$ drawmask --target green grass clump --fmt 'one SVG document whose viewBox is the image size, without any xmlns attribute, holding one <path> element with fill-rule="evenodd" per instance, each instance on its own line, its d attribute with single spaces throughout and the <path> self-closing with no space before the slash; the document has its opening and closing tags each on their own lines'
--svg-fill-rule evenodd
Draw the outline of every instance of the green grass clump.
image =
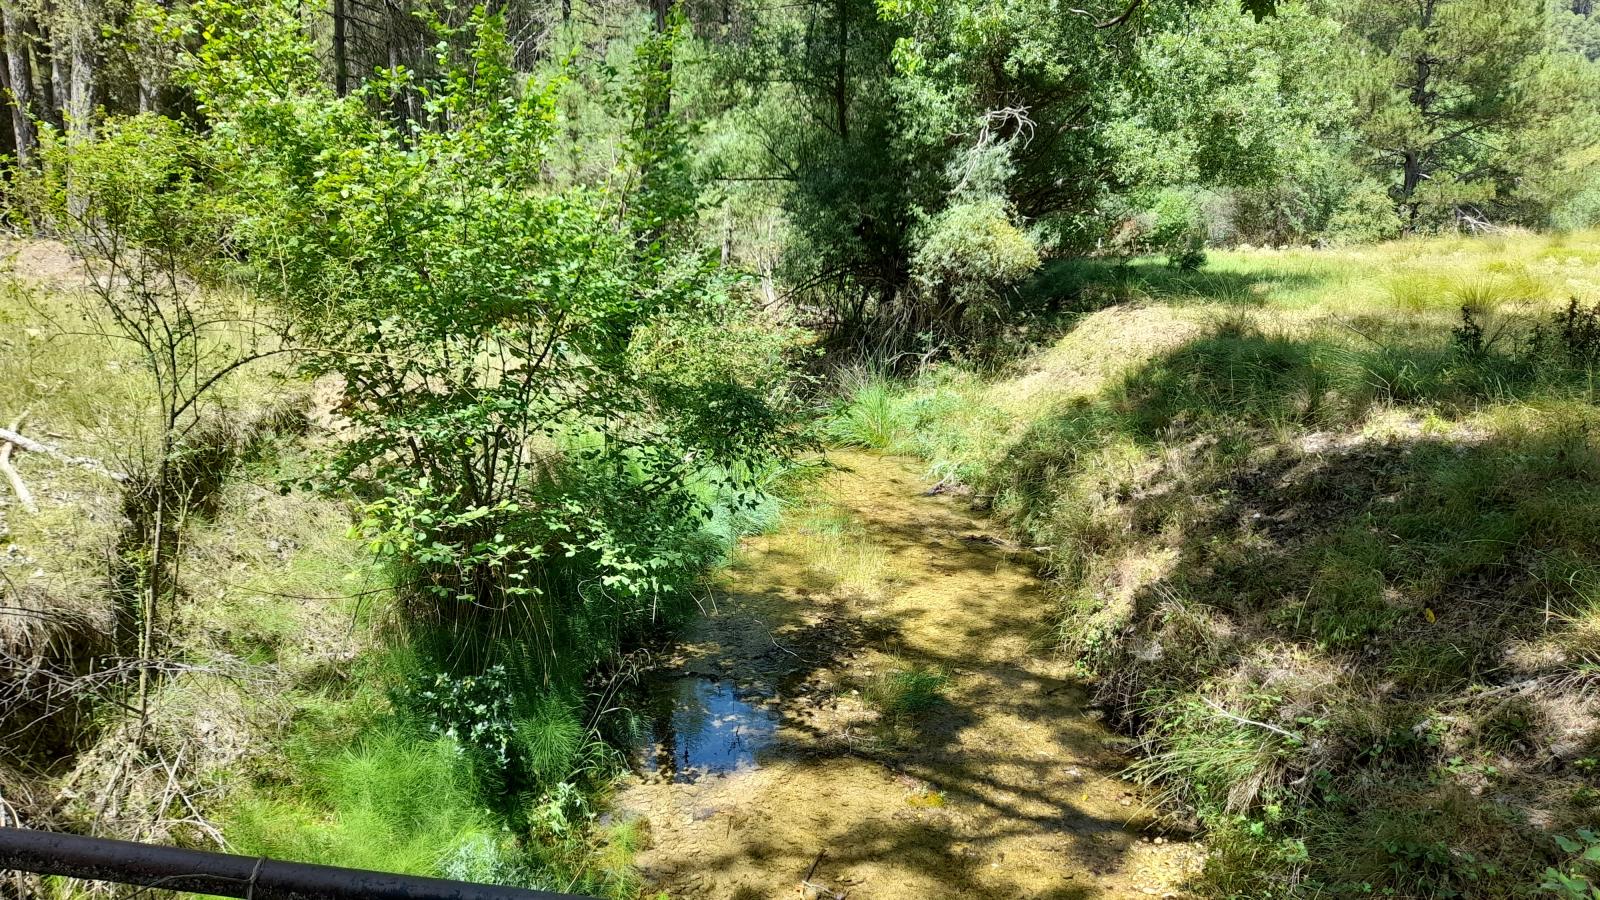
<svg viewBox="0 0 1600 900">
<path fill-rule="evenodd" d="M 943 693 L 949 678 L 940 668 L 914 663 L 907 665 L 897 665 L 886 671 L 874 674 L 866 683 L 862 694 L 868 703 L 887 719 L 900 719 L 925 713 L 943 701 Z"/>
<path fill-rule="evenodd" d="M 836 410 L 824 422 L 824 432 L 829 440 L 840 446 L 882 450 L 892 448 L 901 438 L 909 422 L 897 389 L 888 378 L 880 374 L 860 370 L 847 373 L 840 381 L 841 400 Z"/>
<path fill-rule="evenodd" d="M 490 835 L 491 817 L 479 806 L 458 744 L 448 740 L 423 740 L 402 731 L 383 731 L 366 737 L 357 745 L 325 757 L 302 760 L 303 798 L 283 792 L 246 799 L 231 811 L 225 825 L 230 841 L 242 852 L 293 860 L 420 875 L 441 875 L 459 848 L 475 846 L 478 838 Z"/>
</svg>

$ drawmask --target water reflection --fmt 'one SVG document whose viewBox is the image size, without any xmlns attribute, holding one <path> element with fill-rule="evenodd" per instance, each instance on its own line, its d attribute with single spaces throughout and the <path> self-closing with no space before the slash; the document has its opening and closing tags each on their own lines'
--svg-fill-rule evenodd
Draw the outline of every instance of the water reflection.
<svg viewBox="0 0 1600 900">
<path fill-rule="evenodd" d="M 702 677 L 666 678 L 648 687 L 647 711 L 649 726 L 641 761 L 642 770 L 670 781 L 689 782 L 702 775 L 727 773 L 755 767 L 757 753 L 773 741 L 779 724 L 776 712 L 763 704 L 742 701 L 726 683 Z"/>
</svg>

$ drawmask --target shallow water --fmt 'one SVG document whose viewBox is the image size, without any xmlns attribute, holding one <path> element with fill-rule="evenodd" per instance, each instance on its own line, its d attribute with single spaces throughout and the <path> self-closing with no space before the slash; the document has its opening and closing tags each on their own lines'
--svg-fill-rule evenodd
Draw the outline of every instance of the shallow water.
<svg viewBox="0 0 1600 900">
<path fill-rule="evenodd" d="M 1054 605 L 1034 571 L 1038 561 L 960 497 L 930 494 L 913 463 L 865 454 L 829 454 L 838 468 L 816 482 L 817 495 L 792 513 L 778 532 L 745 540 L 697 619 L 645 684 L 652 740 L 640 753 L 640 776 L 618 790 L 616 813 L 644 821 L 648 844 L 636 859 L 650 891 L 664 891 L 675 900 L 758 900 L 781 896 L 849 896 L 854 900 L 929 900 L 935 898 L 1087 900 L 1177 896 L 1204 852 L 1158 822 L 1145 797 L 1121 778 L 1128 743 L 1099 724 L 1068 661 L 1048 651 Z M 866 701 L 879 677 L 909 666 L 938 670 L 946 679 L 940 703 L 902 720 L 887 720 Z"/>
<path fill-rule="evenodd" d="M 645 683 L 646 707 L 650 713 L 646 740 L 640 754 L 640 770 L 672 782 L 690 782 L 707 775 L 723 775 L 755 768 L 759 753 L 775 740 L 780 719 L 769 704 L 745 701 L 724 681 L 693 675 L 655 678 Z"/>
</svg>

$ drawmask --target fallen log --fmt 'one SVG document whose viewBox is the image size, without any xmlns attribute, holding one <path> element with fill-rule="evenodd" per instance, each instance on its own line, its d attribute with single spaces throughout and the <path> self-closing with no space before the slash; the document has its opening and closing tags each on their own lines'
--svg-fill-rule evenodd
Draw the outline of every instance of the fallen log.
<svg viewBox="0 0 1600 900">
<path fill-rule="evenodd" d="M 10 459 L 16 444 L 8 439 L 0 447 L 0 473 L 5 475 L 20 506 L 30 514 L 38 513 L 38 509 L 26 484 L 12 464 Z M 24 417 L 19 417 L 12 424 L 10 431 L 20 428 Z"/>
</svg>

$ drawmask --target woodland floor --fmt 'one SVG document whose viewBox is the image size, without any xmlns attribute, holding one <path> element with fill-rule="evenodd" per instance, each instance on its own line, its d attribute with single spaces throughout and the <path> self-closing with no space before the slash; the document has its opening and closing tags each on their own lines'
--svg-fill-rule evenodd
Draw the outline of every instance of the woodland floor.
<svg viewBox="0 0 1600 900">
<path fill-rule="evenodd" d="M 810 518 L 795 515 L 775 534 L 747 539 L 700 619 L 651 681 L 658 696 L 655 736 L 641 758 L 642 774 L 619 790 L 616 814 L 648 820 L 649 841 L 638 861 L 651 888 L 679 897 L 737 900 L 790 896 L 871 898 L 1109 898 L 1183 895 L 1182 884 L 1200 864 L 1201 848 L 1159 827 L 1144 797 L 1118 775 L 1127 760 L 1123 743 L 1095 719 L 1068 664 L 1043 649 L 1052 612 L 1027 550 L 1008 544 L 965 498 L 931 494 L 907 461 L 861 454 L 829 454 L 835 469 L 819 480 Z M 948 675 L 941 702 L 915 715 L 886 717 L 863 701 L 875 678 L 910 668 L 935 669 Z"/>
</svg>

